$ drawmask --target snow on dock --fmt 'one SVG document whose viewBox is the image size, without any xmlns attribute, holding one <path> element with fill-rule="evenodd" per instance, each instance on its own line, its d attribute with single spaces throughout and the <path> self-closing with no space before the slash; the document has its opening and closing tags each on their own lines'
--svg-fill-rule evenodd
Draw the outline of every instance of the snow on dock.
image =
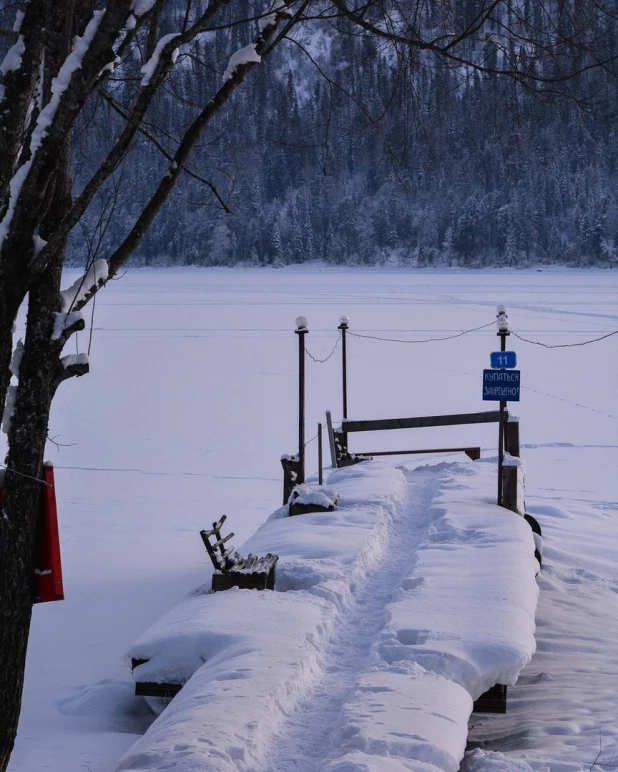
<svg viewBox="0 0 618 772">
<path fill-rule="evenodd" d="M 533 535 L 523 518 L 495 505 L 495 466 L 479 462 L 445 463 L 406 472 L 384 463 L 367 462 L 331 472 L 327 485 L 341 495 L 336 511 L 287 518 L 285 509 L 278 510 L 243 547 L 243 552 L 279 554 L 276 591 L 233 590 L 212 594 L 197 590 L 143 635 L 129 651 L 132 659 L 147 660 L 133 671 L 137 682 L 187 683 L 153 725 L 116 766 L 116 771 L 143 770 L 281 772 L 392 772 L 402 770 L 455 772 L 463 755 L 473 700 L 495 683 L 512 684 L 534 653 L 534 615 L 537 597 Z"/>
</svg>

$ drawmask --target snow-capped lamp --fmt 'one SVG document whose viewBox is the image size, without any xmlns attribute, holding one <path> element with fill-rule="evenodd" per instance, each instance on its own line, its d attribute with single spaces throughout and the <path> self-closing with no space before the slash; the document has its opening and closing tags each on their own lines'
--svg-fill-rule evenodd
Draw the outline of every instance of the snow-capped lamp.
<svg viewBox="0 0 618 772">
<path fill-rule="evenodd" d="M 308 321 L 306 317 L 304 316 L 298 316 L 295 321 L 297 331 L 298 330 L 307 330 L 308 326 Z"/>
<path fill-rule="evenodd" d="M 510 334 L 509 329 L 509 325 L 508 318 L 505 305 L 499 304 L 497 307 L 497 314 L 496 323 L 498 331 L 497 335 L 506 335 Z"/>
</svg>

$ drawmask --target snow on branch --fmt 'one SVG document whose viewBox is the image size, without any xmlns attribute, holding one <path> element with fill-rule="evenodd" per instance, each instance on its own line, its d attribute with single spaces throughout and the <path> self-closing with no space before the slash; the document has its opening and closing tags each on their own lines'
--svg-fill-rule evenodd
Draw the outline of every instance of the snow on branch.
<svg viewBox="0 0 618 772">
<path fill-rule="evenodd" d="M 267 14 L 258 20 L 258 26 L 261 33 L 266 27 L 276 23 L 277 19 L 277 13 L 283 11 L 288 11 L 286 3 L 282 0 L 274 0 Z"/>
<path fill-rule="evenodd" d="M 141 16 L 151 11 L 155 3 L 155 0 L 133 0 L 131 7 L 131 12 L 137 17 Z"/>
<path fill-rule="evenodd" d="M 223 81 L 225 82 L 231 78 L 232 78 L 239 66 L 252 62 L 258 63 L 261 62 L 261 57 L 256 50 L 256 44 L 253 43 L 237 51 L 231 56 L 226 69 L 223 75 Z"/>
<path fill-rule="evenodd" d="M 52 334 L 52 340 L 58 340 L 64 332 L 72 328 L 78 329 L 84 321 L 80 311 L 71 311 L 75 306 L 82 305 L 107 280 L 109 273 L 107 260 L 101 259 L 94 262 L 86 273 L 78 278 L 69 288 L 60 292 L 61 308 L 55 315 L 54 328 Z"/>
<path fill-rule="evenodd" d="M 11 179 L 9 186 L 9 201 L 7 210 L 4 217 L 0 223 L 0 248 L 9 230 L 20 192 L 26 178 L 32 166 L 36 154 L 55 116 L 62 95 L 70 83 L 73 73 L 82 66 L 83 59 L 94 37 L 105 10 L 94 11 L 82 37 L 76 37 L 74 41 L 74 47 L 64 62 L 57 76 L 51 82 L 51 98 L 39 114 L 30 142 L 30 159 L 20 167 Z"/>
<path fill-rule="evenodd" d="M 78 354 L 73 354 L 67 355 L 61 358 L 61 363 L 64 369 L 66 370 L 73 367 L 77 365 L 88 365 L 88 355 L 85 353 Z"/>
<path fill-rule="evenodd" d="M 224 83 L 233 77 L 240 66 L 251 63 L 260 63 L 262 58 L 256 49 L 260 41 L 249 45 L 233 53 L 229 61 L 223 76 Z M 289 10 L 284 0 L 273 0 L 266 15 L 257 20 L 260 33 L 260 37 L 264 39 L 264 33 L 271 28 L 275 28 L 280 20 L 291 15 Z"/>
<path fill-rule="evenodd" d="M 22 339 L 19 339 L 17 343 L 13 352 L 10 364 L 10 372 L 14 377 L 18 377 L 19 373 L 19 369 L 23 355 L 24 351 L 24 345 Z"/>
<path fill-rule="evenodd" d="M 0 65 L 0 73 L 4 76 L 11 71 L 15 71 L 20 68 L 23 54 L 25 51 L 25 43 L 23 35 L 19 35 L 17 42 L 9 49 L 4 59 Z"/>
<path fill-rule="evenodd" d="M 25 51 L 25 44 L 23 35 L 19 35 L 17 41 L 8 51 L 4 59 L 0 65 L 0 74 L 3 78 L 9 72 L 17 71 L 21 67 L 22 57 Z M 5 89 L 4 85 L 0 85 L 0 102 L 4 101 Z"/>
<path fill-rule="evenodd" d="M 57 384 L 72 377 L 79 377 L 89 372 L 89 359 L 86 353 L 72 354 L 65 356 L 60 359 L 60 370 L 57 377 Z"/>
<path fill-rule="evenodd" d="M 141 82 L 141 87 L 147 86 L 158 64 L 160 57 L 162 51 L 168 43 L 178 37 L 179 37 L 179 33 L 173 33 L 164 36 L 159 40 L 151 57 L 143 66 L 141 70 L 144 76 Z M 179 52 L 178 47 L 172 52 L 171 59 L 172 64 L 175 62 Z"/>
<path fill-rule="evenodd" d="M 19 35 L 14 45 L 9 49 L 0 65 L 0 75 L 4 78 L 8 72 L 12 72 L 16 71 L 21 67 L 22 57 L 25 51 L 25 43 L 23 35 Z M 25 13 L 23 10 L 17 10 L 13 31 L 16 35 L 20 32 Z M 5 93 L 5 86 L 0 84 L 0 102 L 4 101 Z"/>
<path fill-rule="evenodd" d="M 10 430 L 11 422 L 14 411 L 17 392 L 17 384 L 12 384 L 8 386 L 2 419 L 1 430 L 8 435 Z"/>
<path fill-rule="evenodd" d="M 51 339 L 54 340 L 59 340 L 63 333 L 70 331 L 76 331 L 85 327 L 85 324 L 83 316 L 81 312 L 72 312 L 68 313 L 64 312 L 56 312 L 54 315 L 54 326 Z"/>
<path fill-rule="evenodd" d="M 60 292 L 62 303 L 61 311 L 68 313 L 71 308 L 85 300 L 89 294 L 107 280 L 108 274 L 108 265 L 106 260 L 101 259 L 94 262 L 90 267 L 86 274 L 80 277 L 67 289 Z"/>
</svg>

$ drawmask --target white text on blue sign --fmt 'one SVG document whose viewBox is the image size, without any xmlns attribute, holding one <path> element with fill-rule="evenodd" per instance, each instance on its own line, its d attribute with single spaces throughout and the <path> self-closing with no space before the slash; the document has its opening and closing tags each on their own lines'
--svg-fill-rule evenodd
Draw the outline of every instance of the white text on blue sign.
<svg viewBox="0 0 618 772">
<path fill-rule="evenodd" d="M 510 401 L 519 401 L 520 389 L 520 371 L 516 370 L 483 370 L 483 400 Z"/>
</svg>

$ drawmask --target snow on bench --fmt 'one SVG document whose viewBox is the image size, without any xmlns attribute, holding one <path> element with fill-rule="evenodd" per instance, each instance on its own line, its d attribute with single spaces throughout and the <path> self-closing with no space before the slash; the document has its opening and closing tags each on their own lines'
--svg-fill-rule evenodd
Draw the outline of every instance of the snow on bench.
<svg viewBox="0 0 618 772">
<path fill-rule="evenodd" d="M 329 772 L 438 772 L 455 772 L 466 747 L 467 723 L 475 700 L 494 684 L 512 684 L 533 654 L 537 564 L 531 530 L 522 516 L 494 505 L 495 465 L 480 463 L 440 464 L 406 474 L 381 462 L 367 462 L 331 472 L 328 482 L 341 494 L 336 511 L 289 518 L 285 506 L 275 512 L 243 547 L 256 554 L 274 550 L 279 556 L 276 592 L 264 593 L 238 589 L 216 594 L 195 593 L 166 615 L 136 642 L 129 655 L 145 662 L 134 669 L 135 680 L 185 684 L 170 705 L 116 767 L 117 772 L 139 769 L 159 772 L 176 764 L 185 772 L 231 772 L 276 768 L 272 739 L 304 697 L 313 702 L 312 684 L 319 677 L 329 690 L 327 651 L 354 608 L 359 616 L 358 589 L 367 583 L 382 588 L 379 578 L 398 562 L 395 584 L 389 585 L 389 601 L 371 611 L 382 626 L 345 691 L 327 754 L 319 768 Z M 401 545 L 398 537 L 411 527 L 415 541 Z M 415 485 L 422 486 L 406 500 L 407 491 Z"/>
<path fill-rule="evenodd" d="M 211 530 L 202 530 L 200 534 L 214 568 L 211 588 L 213 592 L 225 590 L 235 587 L 260 590 L 265 589 L 274 590 L 275 582 L 275 567 L 279 556 L 268 553 L 263 557 L 259 557 L 251 553 L 245 558 L 241 557 L 232 546 L 225 546 L 235 534 L 233 532 L 222 538 L 220 531 L 227 518 L 224 514 L 218 522 L 214 522 Z"/>
</svg>

